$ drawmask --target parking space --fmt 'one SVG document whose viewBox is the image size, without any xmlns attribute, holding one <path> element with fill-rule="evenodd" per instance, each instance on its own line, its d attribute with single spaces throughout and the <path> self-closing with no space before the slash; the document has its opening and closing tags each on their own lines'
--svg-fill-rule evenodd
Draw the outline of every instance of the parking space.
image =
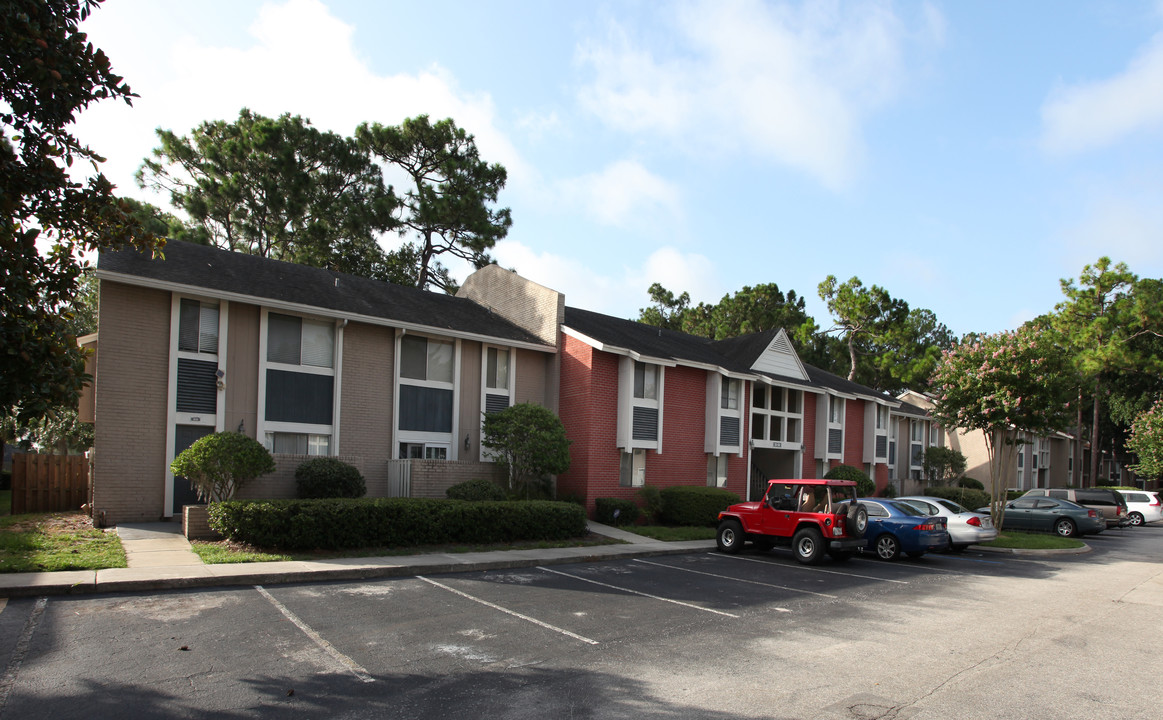
<svg viewBox="0 0 1163 720">
<path fill-rule="evenodd" d="M 187 717 L 192 710 L 229 717 L 274 716 L 279 708 L 326 708 L 356 716 L 375 705 L 384 717 L 415 717 L 447 711 L 449 702 L 508 717 L 541 717 L 593 702 L 595 694 L 629 712 L 639 694 L 655 697 L 678 673 L 689 687 L 704 684 L 689 663 L 758 662 L 771 654 L 800 653 L 812 637 L 849 637 L 856 623 L 903 642 L 893 623 L 911 608 L 925 608 L 916 619 L 972 628 L 971 612 L 988 612 L 986 600 L 1000 588 L 1023 592 L 1049 579 L 1060 594 L 1061 577 L 1121 562 L 1121 554 L 1098 549 L 1092 555 L 1032 558 L 970 552 L 889 563 L 863 557 L 812 567 L 801 566 L 784 550 L 762 553 L 749 550 L 735 556 L 709 552 L 622 561 L 342 583 L 322 583 L 129 596 L 56 597 L 11 601 L 0 612 L 0 662 L 10 669 L 0 681 L 0 717 L 91 717 L 105 709 L 148 717 Z M 506 703 L 510 694 L 530 703 L 525 714 L 512 712 Z M 1161 544 L 1163 533 L 1141 533 L 1137 541 Z M 692 695 L 689 707 L 708 708 Z M 760 709 L 744 703 L 739 712 Z"/>
</svg>

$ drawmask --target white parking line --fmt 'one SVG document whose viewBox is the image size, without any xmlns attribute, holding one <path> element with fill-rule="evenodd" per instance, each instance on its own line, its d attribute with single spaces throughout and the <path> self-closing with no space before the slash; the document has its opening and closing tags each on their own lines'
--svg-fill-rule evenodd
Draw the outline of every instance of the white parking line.
<svg viewBox="0 0 1163 720">
<path fill-rule="evenodd" d="M 853 573 L 849 573 L 798 564 L 779 564 L 778 567 L 789 569 L 794 569 L 839 575 L 847 577 L 852 577 L 899 584 L 910 584 L 906 581 L 869 576 Z M 718 557 L 723 557 L 736 560 L 754 562 L 769 565 L 776 565 L 767 561 L 727 554 L 712 552 L 706 554 Z"/>
<path fill-rule="evenodd" d="M 592 645 L 599 645 L 598 641 L 593 640 L 531 617 L 516 612 L 448 586 L 423 576 L 416 576 L 418 579 L 462 597 L 550 630 Z"/>
<path fill-rule="evenodd" d="M 257 585 L 253 587 L 273 605 L 289 620 L 329 655 L 358 678 L 361 682 L 370 683 L 375 681 L 365 669 L 343 654 L 311 628 L 261 586 Z"/>
<path fill-rule="evenodd" d="M 31 613 L 11 654 L 9 663 L 3 675 L 0 679 L 0 717 L 2 715 L 10 693 L 15 684 L 33 635 L 42 616 L 48 601 L 47 597 L 39 597 L 36 602 Z"/>
<path fill-rule="evenodd" d="M 838 597 L 834 595 L 768 583 L 722 575 L 649 561 L 639 559 L 635 559 L 635 562 L 651 565 L 659 567 L 702 575 L 715 578 L 767 587 L 833 599 Z"/>
<path fill-rule="evenodd" d="M 539 570 L 560 575 L 585 582 L 633 594 L 698 610 L 719 615 L 735 618 L 739 618 L 739 616 L 734 614 L 703 607 L 688 603 L 672 599 L 654 595 L 631 589 L 600 582 L 595 580 L 550 569 L 542 566 L 537 566 Z"/>
</svg>

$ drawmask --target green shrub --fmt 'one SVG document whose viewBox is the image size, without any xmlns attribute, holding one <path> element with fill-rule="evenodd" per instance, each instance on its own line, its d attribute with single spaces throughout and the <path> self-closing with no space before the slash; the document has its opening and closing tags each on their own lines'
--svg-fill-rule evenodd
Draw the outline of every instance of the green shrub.
<svg viewBox="0 0 1163 720">
<path fill-rule="evenodd" d="M 627 525 L 636 522 L 640 514 L 640 509 L 633 501 L 619 498 L 595 498 L 595 520 L 600 523 L 608 525 Z"/>
<path fill-rule="evenodd" d="M 417 498 L 343 499 L 311 500 L 258 500 L 221 502 L 211 505 L 209 515 L 211 527 L 229 539 L 263 548 L 291 550 L 336 549 L 366 547 L 389 547 L 460 543 L 480 544 L 540 540 L 563 540 L 583 535 L 587 529 L 584 508 L 573 504 L 547 501 L 513 502 L 482 501 L 478 502 Z"/>
<path fill-rule="evenodd" d="M 665 488 L 659 491 L 661 509 L 659 519 L 664 525 L 681 526 L 715 526 L 718 522 L 718 513 L 741 500 L 737 494 L 721 488 L 701 486 L 677 486 Z"/>
<path fill-rule="evenodd" d="M 958 503 L 972 511 L 990 504 L 990 494 L 972 488 L 936 487 L 926 487 L 923 492 L 924 495 L 948 499 Z"/>
<path fill-rule="evenodd" d="M 845 480 L 857 482 L 857 493 L 859 497 L 871 497 L 875 492 L 875 482 L 861 469 L 848 465 L 838 465 L 830 470 L 824 477 L 828 479 Z"/>
<path fill-rule="evenodd" d="M 1116 485 L 1117 481 L 1109 478 L 1100 477 L 1096 482 L 1096 487 L 1113 487 Z"/>
<path fill-rule="evenodd" d="M 889 483 L 879 492 L 879 496 L 885 498 L 894 498 L 898 496 L 897 490 L 893 484 Z"/>
<path fill-rule="evenodd" d="M 247 482 L 276 469 L 274 461 L 269 452 L 257 441 L 241 433 L 225 431 L 204 436 L 196 441 L 173 460 L 170 467 L 174 475 L 187 478 L 203 501 L 217 502 L 229 499 Z"/>
<path fill-rule="evenodd" d="M 356 467 L 333 457 L 317 457 L 306 461 L 299 465 L 295 472 L 295 477 L 298 497 L 304 499 L 339 498 L 358 498 L 366 494 L 366 482 Z"/>
<path fill-rule="evenodd" d="M 499 501 L 507 499 L 504 490 L 491 481 L 484 479 L 472 479 L 454 485 L 446 489 L 446 495 L 448 499 L 476 502 L 483 501 Z"/>
<path fill-rule="evenodd" d="M 984 484 L 977 480 L 967 476 L 959 478 L 957 485 L 960 487 L 974 489 L 984 491 L 985 489 Z"/>
<path fill-rule="evenodd" d="M 659 488 L 652 485 L 645 485 L 638 489 L 637 493 L 642 502 L 641 510 L 643 515 L 649 524 L 654 524 L 658 522 L 662 512 L 662 502 Z"/>
</svg>

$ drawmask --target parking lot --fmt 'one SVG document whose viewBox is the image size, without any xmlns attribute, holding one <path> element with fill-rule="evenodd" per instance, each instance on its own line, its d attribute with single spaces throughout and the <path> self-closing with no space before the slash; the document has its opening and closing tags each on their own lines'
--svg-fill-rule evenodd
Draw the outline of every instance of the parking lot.
<svg viewBox="0 0 1163 720">
<path fill-rule="evenodd" d="M 729 556 L 713 552 L 609 562 L 351 583 L 328 583 L 143 594 L 10 600 L 0 613 L 0 717 L 278 717 L 292 714 L 333 717 L 487 717 L 844 718 L 1093 716 L 1158 717 L 1153 701 L 1137 695 L 1135 679 L 1156 677 L 1162 670 L 1158 615 L 1163 606 L 1163 527 L 1152 526 L 1087 538 L 1095 551 L 1082 555 L 1018 556 L 976 552 L 889 563 L 864 558 L 812 567 L 798 565 L 784 550 Z"/>
</svg>

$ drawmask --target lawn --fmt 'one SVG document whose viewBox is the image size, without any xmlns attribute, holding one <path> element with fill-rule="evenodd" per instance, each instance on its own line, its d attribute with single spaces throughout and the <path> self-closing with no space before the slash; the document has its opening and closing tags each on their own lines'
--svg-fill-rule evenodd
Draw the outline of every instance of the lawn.
<svg viewBox="0 0 1163 720">
<path fill-rule="evenodd" d="M 996 540 L 979 544 L 986 547 L 1010 548 L 1019 549 L 1072 549 L 1084 547 L 1084 543 L 1080 540 L 1073 538 L 1064 538 L 1056 535 L 1044 533 L 1032 533 L 1012 531 L 1002 531 Z"/>
<path fill-rule="evenodd" d="M 116 533 L 94 529 L 90 519 L 81 512 L 45 513 L 0 516 L 0 573 L 106 569 L 126 566 L 126 557 Z"/>
<path fill-rule="evenodd" d="M 663 526 L 628 526 L 621 529 L 658 540 L 668 542 L 694 540 L 705 540 L 714 539 L 716 534 L 716 528 L 681 526 L 677 527 Z"/>
</svg>

